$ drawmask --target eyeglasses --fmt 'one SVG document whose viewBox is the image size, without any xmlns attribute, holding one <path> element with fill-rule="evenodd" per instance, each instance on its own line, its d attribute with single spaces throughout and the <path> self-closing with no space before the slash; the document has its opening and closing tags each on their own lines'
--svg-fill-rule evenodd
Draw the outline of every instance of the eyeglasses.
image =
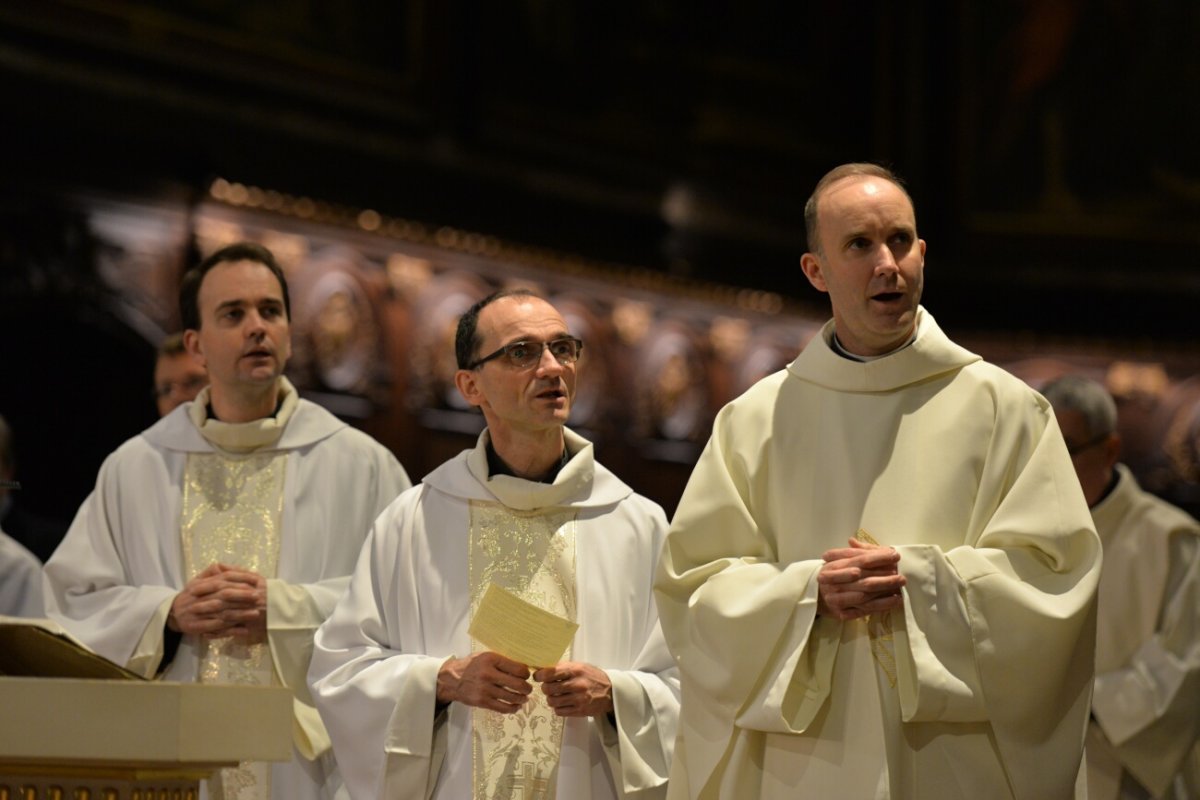
<svg viewBox="0 0 1200 800">
<path fill-rule="evenodd" d="M 152 390 L 152 394 L 155 399 L 169 397 L 177 389 L 185 393 L 194 395 L 209 382 L 207 375 L 203 376 L 193 376 L 178 382 L 172 381 L 156 386 Z"/>
<path fill-rule="evenodd" d="M 1104 433 L 1086 442 L 1075 445 L 1067 444 L 1067 449 L 1069 456 L 1074 457 L 1087 450 L 1100 444 L 1108 439 L 1113 434 L 1109 433 Z"/>
<path fill-rule="evenodd" d="M 547 342 L 521 341 L 508 344 L 468 365 L 467 369 L 474 370 L 487 362 L 503 356 L 507 359 L 507 363 L 516 368 L 521 369 L 529 368 L 540 361 L 545 349 L 549 349 L 554 358 L 562 365 L 566 366 L 576 363 L 583 348 L 583 341 L 574 337 L 564 337 Z"/>
</svg>

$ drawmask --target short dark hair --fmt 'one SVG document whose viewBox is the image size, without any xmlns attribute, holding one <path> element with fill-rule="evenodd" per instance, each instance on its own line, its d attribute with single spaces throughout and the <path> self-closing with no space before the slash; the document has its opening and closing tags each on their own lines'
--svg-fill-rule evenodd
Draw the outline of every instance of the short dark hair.
<svg viewBox="0 0 1200 800">
<path fill-rule="evenodd" d="M 849 177 L 874 177 L 886 180 L 897 186 L 912 203 L 912 199 L 907 190 L 902 179 L 890 169 L 878 164 L 867 162 L 855 162 L 841 165 L 830 170 L 819 180 L 804 207 L 804 217 L 808 251 L 822 253 L 818 230 L 818 204 L 821 194 L 833 183 Z"/>
<path fill-rule="evenodd" d="M 260 244 L 244 241 L 228 245 L 214 252 L 185 274 L 181 283 L 179 299 L 181 322 L 184 330 L 198 330 L 202 324 L 198 304 L 198 296 L 201 284 L 207 272 L 219 264 L 245 260 L 260 263 L 269 269 L 279 282 L 281 288 L 287 319 L 291 319 L 290 300 L 286 277 L 270 250 Z"/>
<path fill-rule="evenodd" d="M 183 332 L 175 332 L 165 337 L 158 347 L 157 356 L 159 358 L 175 357 L 183 355 L 187 352 L 183 339 Z"/>
<path fill-rule="evenodd" d="M 455 346 L 457 365 L 459 369 L 468 369 L 475 358 L 481 343 L 481 338 L 477 332 L 477 324 L 479 315 L 484 308 L 497 300 L 507 297 L 531 297 L 542 299 L 536 292 L 527 288 L 514 288 L 497 291 L 476 302 L 460 317 L 456 331 Z"/>
</svg>

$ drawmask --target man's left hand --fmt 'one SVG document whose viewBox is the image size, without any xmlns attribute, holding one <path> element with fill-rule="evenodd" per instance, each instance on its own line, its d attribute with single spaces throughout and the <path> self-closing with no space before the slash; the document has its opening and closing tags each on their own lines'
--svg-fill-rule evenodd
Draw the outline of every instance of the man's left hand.
<svg viewBox="0 0 1200 800">
<path fill-rule="evenodd" d="M 597 716 L 614 711 L 611 682 L 605 671 L 591 664 L 579 662 L 560 662 L 554 666 L 540 669 L 533 674 L 533 680 L 540 682 L 549 706 L 561 717 L 579 717 Z"/>
<path fill-rule="evenodd" d="M 246 590 L 246 597 L 236 602 L 228 602 L 220 614 L 227 626 L 224 633 L 244 640 L 248 643 L 259 643 L 267 640 L 267 579 L 260 574 L 234 566 L 218 564 L 219 574 L 228 584 L 242 586 Z"/>
<path fill-rule="evenodd" d="M 876 613 L 902 608 L 905 577 L 898 572 L 900 554 L 892 548 L 850 539 L 846 548 L 837 548 L 826 551 L 821 558 L 826 562 L 818 574 L 818 613 L 829 615 L 841 620 L 857 619 Z"/>
</svg>

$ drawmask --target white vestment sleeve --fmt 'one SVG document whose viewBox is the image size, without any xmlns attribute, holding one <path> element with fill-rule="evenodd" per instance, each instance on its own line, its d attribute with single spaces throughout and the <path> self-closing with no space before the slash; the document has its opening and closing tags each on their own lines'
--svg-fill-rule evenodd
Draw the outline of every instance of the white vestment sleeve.
<svg viewBox="0 0 1200 800">
<path fill-rule="evenodd" d="M 1188 531 L 1172 536 L 1169 545 L 1173 575 L 1168 581 L 1159 630 L 1143 643 L 1126 666 L 1096 675 L 1092 712 L 1116 752 L 1123 766 L 1156 796 L 1163 793 L 1180 769 L 1200 730 L 1200 551 L 1200 538 Z"/>
<path fill-rule="evenodd" d="M 659 563 L 656 589 L 660 618 L 681 671 L 684 699 L 681 715 L 701 714 L 749 729 L 803 732 L 826 700 L 840 635 L 834 626 L 818 626 L 816 574 L 823 562 L 813 559 L 781 565 L 770 541 L 750 510 L 748 472 L 729 442 L 733 427 L 724 423 L 729 407 L 718 415 L 712 435 L 695 468 L 682 497 Z M 690 741 L 687 764 L 692 787 L 703 787 L 712 768 L 724 757 L 727 741 L 696 737 Z M 689 683 L 700 689 L 689 705 Z"/>
<path fill-rule="evenodd" d="M 317 759 L 331 748 L 330 738 L 311 696 L 307 679 L 311 663 L 314 635 L 321 624 L 327 619 L 346 590 L 350 575 L 337 575 L 316 581 L 292 583 L 277 579 L 268 579 L 268 639 L 276 672 L 281 682 L 294 693 L 293 738 L 298 751 L 309 760 Z M 361 494 L 360 502 L 372 520 L 401 492 L 410 487 L 408 476 L 391 453 L 378 446 L 366 447 L 362 457 L 373 459 L 374 464 L 365 485 L 354 487 Z M 357 530 L 343 532 L 333 529 L 325 532 L 330 537 L 362 537 L 367 530 L 364 526 Z"/>
<path fill-rule="evenodd" d="M 293 692 L 293 740 L 298 751 L 308 760 L 315 760 L 331 748 L 328 734 L 313 703 L 307 683 L 307 673 L 310 666 L 314 633 L 325 617 L 309 590 L 309 585 L 290 584 L 278 579 L 268 579 L 267 584 L 267 634 L 274 667 L 280 682 Z M 349 577 L 340 577 L 320 582 L 324 585 L 346 585 Z"/>
<path fill-rule="evenodd" d="M 36 618 L 45 616 L 44 610 L 41 562 L 21 544 L 0 531 L 0 615 Z"/>
<path fill-rule="evenodd" d="M 155 613 L 148 622 L 142 636 L 125 666 L 130 670 L 146 678 L 154 678 L 161 668 L 166 667 L 162 663 L 165 653 L 165 636 L 166 626 L 175 595 L 164 599 Z"/>
<path fill-rule="evenodd" d="M 445 714 L 438 715 L 435 726 L 437 672 L 446 659 L 404 652 L 405 642 L 390 641 L 387 620 L 378 600 L 397 577 L 393 571 L 396 564 L 395 536 L 387 535 L 387 529 L 394 524 L 391 508 L 380 516 L 361 554 L 348 589 L 329 618 L 317 632 L 309 678 L 315 700 L 334 743 L 334 753 L 352 798 L 366 800 L 385 796 L 424 798 L 432 793 L 444 748 L 435 747 L 435 728 L 445 728 Z"/>
<path fill-rule="evenodd" d="M 675 669 L 659 674 L 617 669 L 607 669 L 608 679 L 612 681 L 613 715 L 617 721 L 616 729 L 604 718 L 594 718 L 593 722 L 600 728 L 600 738 L 621 798 L 656 799 L 666 797 L 667 776 L 671 774 L 671 756 L 679 711 L 679 679 Z"/>
<path fill-rule="evenodd" d="M 1041 430 L 1000 425 L 980 486 L 1007 486 L 974 544 L 945 551 L 927 545 L 900 546 L 900 571 L 911 580 L 905 591 L 905 625 L 896 634 L 896 646 L 908 657 L 899 657 L 901 706 L 905 721 L 989 721 L 1017 797 L 1033 797 L 1051 789 L 1067 797 L 1071 786 L 1048 787 L 1038 767 L 1046 752 L 1077 752 L 1086 728 L 1095 644 L 1095 594 L 1099 576 L 1100 544 L 1086 516 L 1066 514 L 1066 509 L 1086 509 L 1054 418 L 1046 413 Z"/>
<path fill-rule="evenodd" d="M 131 542 L 122 536 L 123 531 L 145 529 L 145 521 L 124 519 L 125 512 L 137 514 L 139 506 L 145 507 L 145 519 L 155 519 L 155 505 L 165 501 L 154 493 L 154 479 L 145 480 L 149 472 L 138 472 L 138 459 L 118 460 L 121 450 L 108 457 L 101 468 L 95 489 L 84 502 L 64 538 L 44 569 L 44 590 L 47 615 L 102 656 L 145 675 L 153 675 L 161 658 L 165 618 L 162 609 L 178 592 L 168 585 L 140 584 L 130 586 L 124 562 L 132 548 L 149 548 L 153 543 Z M 147 494 L 144 499 L 122 497 L 123 490 Z M 177 536 L 177 531 L 164 531 L 163 536 Z M 136 651 L 138 662 L 130 665 Z"/>
</svg>

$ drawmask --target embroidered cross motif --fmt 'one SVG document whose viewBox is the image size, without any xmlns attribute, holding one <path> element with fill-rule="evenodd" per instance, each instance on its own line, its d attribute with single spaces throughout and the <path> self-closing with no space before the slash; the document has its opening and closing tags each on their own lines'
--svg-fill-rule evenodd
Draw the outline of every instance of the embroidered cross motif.
<svg viewBox="0 0 1200 800">
<path fill-rule="evenodd" d="M 866 619 L 873 658 L 884 673 L 891 687 L 895 688 L 898 678 L 896 662 L 894 654 L 893 620 L 890 611 L 882 614 L 872 614 Z M 860 528 L 855 535 L 856 540 L 875 545 L 881 544 L 864 529 Z"/>
<path fill-rule="evenodd" d="M 519 797 L 523 800 L 547 800 L 549 784 L 545 778 L 537 777 L 534 772 L 534 764 L 530 762 L 522 762 L 522 772 L 520 777 L 514 777 L 512 784 L 512 796 L 515 800 Z"/>
</svg>

